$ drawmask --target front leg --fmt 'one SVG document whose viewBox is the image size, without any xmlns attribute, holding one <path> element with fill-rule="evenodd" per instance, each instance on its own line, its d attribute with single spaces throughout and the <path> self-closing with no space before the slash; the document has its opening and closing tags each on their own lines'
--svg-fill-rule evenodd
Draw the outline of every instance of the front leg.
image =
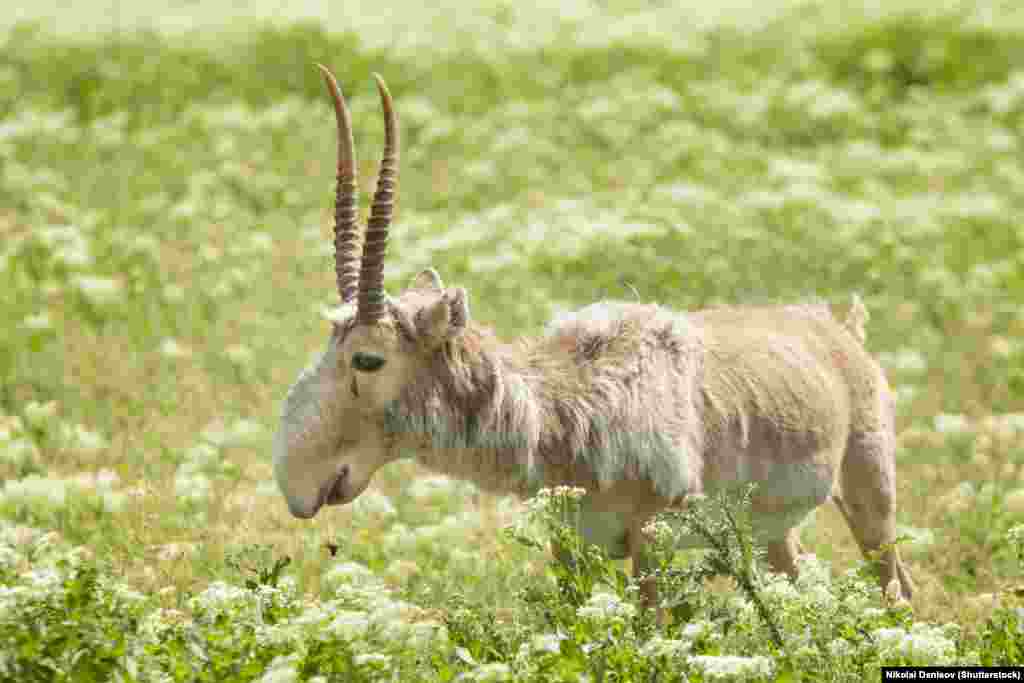
<svg viewBox="0 0 1024 683">
<path fill-rule="evenodd" d="M 644 576 L 640 583 L 641 604 L 646 609 L 654 609 L 656 622 L 660 626 L 664 626 L 667 622 L 667 610 L 660 606 L 656 576 L 650 575 L 657 567 L 648 547 L 651 541 L 643 531 L 643 527 L 653 518 L 646 516 L 635 518 L 630 526 L 627 539 L 634 577 Z"/>
</svg>

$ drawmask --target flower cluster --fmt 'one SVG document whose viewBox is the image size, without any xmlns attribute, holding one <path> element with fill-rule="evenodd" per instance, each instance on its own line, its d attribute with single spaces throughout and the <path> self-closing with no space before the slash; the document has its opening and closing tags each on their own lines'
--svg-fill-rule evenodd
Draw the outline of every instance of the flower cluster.
<svg viewBox="0 0 1024 683">
<path fill-rule="evenodd" d="M 601 622 L 619 622 L 633 618 L 637 612 L 636 606 L 624 600 L 614 593 L 602 591 L 596 592 L 588 599 L 586 603 L 577 610 L 577 615 L 582 619 L 589 619 Z"/>
<path fill-rule="evenodd" d="M 952 664 L 956 661 L 957 649 L 955 641 L 959 627 L 953 623 L 940 626 L 921 623 L 915 623 L 908 629 L 896 627 L 877 629 L 870 634 L 876 644 L 881 660 L 891 664 L 940 666 Z"/>
</svg>

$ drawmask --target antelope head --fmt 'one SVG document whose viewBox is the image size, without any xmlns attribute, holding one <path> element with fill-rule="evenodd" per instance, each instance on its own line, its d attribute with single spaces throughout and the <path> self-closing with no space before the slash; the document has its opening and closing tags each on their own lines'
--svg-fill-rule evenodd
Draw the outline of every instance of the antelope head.
<svg viewBox="0 0 1024 683">
<path fill-rule="evenodd" d="M 323 505 L 350 503 L 365 490 L 376 470 L 399 456 L 399 438 L 387 428 L 387 414 L 407 385 L 429 371 L 432 360 L 446 342 L 460 334 L 468 322 L 467 296 L 462 288 L 445 289 L 435 270 L 422 271 L 400 297 L 392 299 L 383 291 L 383 264 L 395 196 L 398 161 L 398 126 L 392 100 L 384 81 L 375 75 L 385 118 L 385 146 L 364 240 L 359 240 L 356 168 L 350 115 L 335 78 L 325 66 L 319 65 L 333 100 L 339 137 L 335 221 L 336 279 L 342 305 L 332 317 L 332 332 L 322 355 L 302 372 L 285 399 L 274 447 L 274 475 L 293 515 L 303 518 L 313 517 Z"/>
</svg>

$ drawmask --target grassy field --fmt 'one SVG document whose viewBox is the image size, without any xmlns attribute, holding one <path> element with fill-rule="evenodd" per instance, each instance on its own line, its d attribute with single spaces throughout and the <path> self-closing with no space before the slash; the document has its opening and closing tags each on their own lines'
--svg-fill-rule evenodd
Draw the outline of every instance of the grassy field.
<svg viewBox="0 0 1024 683">
<path fill-rule="evenodd" d="M 194 24 L 136 12 L 76 36 L 59 7 L 36 10 L 53 23 L 7 25 L 0 49 L 0 600 L 0 679 L 24 681 L 565 680 L 714 680 L 728 656 L 745 655 L 732 678 L 875 680 L 879 663 L 1011 662 L 1023 657 L 1019 546 L 1009 529 L 1024 521 L 1024 229 L 1024 15 L 1008 3 L 905 5 L 877 11 L 780 3 L 754 13 L 624 1 L 527 8 L 507 3 L 401 12 L 397 27 L 380 21 L 367 1 L 345 15 L 315 5 L 239 26 L 228 7 Z M 375 172 L 383 131 L 370 72 L 382 73 L 396 98 L 404 138 L 399 207 L 385 275 L 393 291 L 427 264 L 470 292 L 473 314 L 507 338 L 538 331 L 553 313 L 604 297 L 648 299 L 685 310 L 718 303 L 821 299 L 843 306 L 859 292 L 871 313 L 867 344 L 881 359 L 899 395 L 899 519 L 917 588 L 912 613 L 858 584 L 847 571 L 862 564 L 836 509 L 821 509 L 803 531 L 804 544 L 832 568 L 811 567 L 801 596 L 770 580 L 762 588 L 778 605 L 785 643 L 773 643 L 742 592 L 717 582 L 660 634 L 635 605 L 627 585 L 606 586 L 573 604 L 543 549 L 525 547 L 499 530 L 522 519 L 524 507 L 400 463 L 387 467 L 359 503 L 304 521 L 291 519 L 271 477 L 270 439 L 283 393 L 329 333 L 322 313 L 335 303 L 330 235 L 336 129 L 314 62 L 332 65 L 351 102 L 364 189 Z"/>
</svg>

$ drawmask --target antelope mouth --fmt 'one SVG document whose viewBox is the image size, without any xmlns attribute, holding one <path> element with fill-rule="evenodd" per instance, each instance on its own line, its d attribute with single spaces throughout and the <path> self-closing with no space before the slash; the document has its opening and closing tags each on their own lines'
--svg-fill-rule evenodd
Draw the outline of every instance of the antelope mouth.
<svg viewBox="0 0 1024 683">
<path fill-rule="evenodd" d="M 348 472 L 343 472 L 335 477 L 327 491 L 327 496 L 324 497 L 324 505 L 340 505 L 347 502 L 347 492 L 345 483 L 348 479 Z"/>
<path fill-rule="evenodd" d="M 348 485 L 349 469 L 346 465 L 318 490 L 317 496 L 311 508 L 297 507 L 289 498 L 289 508 L 294 516 L 303 519 L 310 519 L 316 516 L 324 505 L 335 505 L 347 503 L 354 499 Z"/>
<path fill-rule="evenodd" d="M 321 503 L 327 505 L 337 505 L 349 502 L 353 497 L 348 487 L 349 469 L 346 464 L 334 478 L 327 483 L 322 492 L 321 499 Z"/>
</svg>

